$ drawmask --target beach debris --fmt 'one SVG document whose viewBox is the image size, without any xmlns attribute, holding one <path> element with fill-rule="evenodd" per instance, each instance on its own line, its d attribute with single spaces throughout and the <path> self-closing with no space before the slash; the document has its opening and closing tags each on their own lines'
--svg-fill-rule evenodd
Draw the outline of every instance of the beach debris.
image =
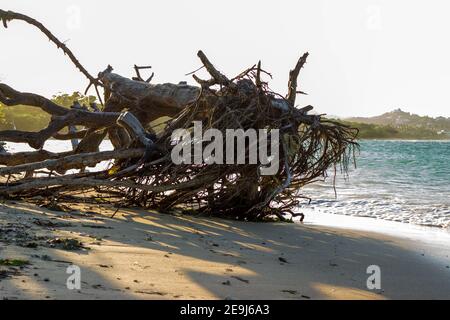
<svg viewBox="0 0 450 320">
<path fill-rule="evenodd" d="M 109 66 L 97 76 L 92 76 L 64 43 L 59 40 L 41 23 L 23 14 L 0 9 L 0 18 L 6 21 L 21 20 L 37 28 L 64 52 L 89 82 L 86 92 L 91 88 L 95 89 L 100 106 L 75 104 L 70 108 L 66 108 L 40 95 L 18 91 L 4 83 L 0 83 L 0 103 L 8 109 L 18 105 L 34 106 L 51 115 L 49 126 L 38 132 L 23 132 L 16 130 L 0 131 L 0 140 L 25 143 L 37 151 L 12 153 L 0 151 L 0 176 L 6 177 L 0 182 L 0 197 L 12 199 L 50 199 L 43 206 L 51 210 L 67 212 L 71 209 L 58 203 L 61 198 L 76 202 L 104 203 L 106 198 L 116 207 L 125 208 L 135 206 L 154 209 L 169 213 L 190 208 L 196 213 L 250 221 L 290 221 L 300 203 L 311 200 L 300 192 L 305 185 L 327 176 L 330 168 L 336 173 L 339 169 L 345 174 L 358 146 L 356 139 L 358 130 L 319 114 L 311 114 L 312 106 L 297 107 L 297 95 L 304 91 L 298 88 L 298 77 L 308 58 L 308 53 L 302 54 L 288 76 L 287 95 L 271 91 L 268 81 L 273 76 L 259 62 L 234 77 L 228 77 L 214 66 L 201 49 L 197 55 L 211 79 L 204 80 L 193 74 L 196 86 L 180 83 L 152 84 L 152 77 L 142 78 L 139 67 L 135 68 L 137 76 L 130 79 L 113 72 L 113 67 Z M 204 137 L 179 139 L 173 134 L 182 130 L 195 134 L 199 125 L 204 133 L 210 129 L 224 137 L 229 130 L 244 134 L 244 143 L 241 149 L 236 142 L 225 148 L 220 148 Z M 81 139 L 72 151 L 55 153 L 42 149 L 49 138 L 64 140 Z M 198 160 L 174 161 L 172 154 L 185 144 Z M 214 146 L 214 156 L 221 154 L 232 162 L 224 164 L 204 159 L 202 150 Z M 245 134 L 250 132 L 266 132 L 267 139 L 250 145 L 245 143 Z M 253 147 L 259 155 L 265 150 L 272 152 L 269 163 L 263 159 L 251 160 L 250 152 Z M 100 143 L 107 137 L 115 150 L 98 152 Z M 107 160 L 112 165 L 97 172 L 84 170 Z M 266 175 L 262 174 L 270 164 L 276 165 L 274 173 Z M 79 131 L 67 130 L 76 126 L 85 128 Z M 103 87 L 104 95 L 100 95 L 99 87 Z"/>
<path fill-rule="evenodd" d="M 233 278 L 237 280 L 248 284 L 250 281 L 242 278 L 238 276 L 230 276 Z"/>
<path fill-rule="evenodd" d="M 285 290 L 281 290 L 281 292 L 286 293 L 288 293 L 294 295 L 298 294 L 298 291 L 294 290 L 290 290 L 286 289 Z"/>
<path fill-rule="evenodd" d="M 23 247 L 35 249 L 38 248 L 39 244 L 38 246 L 38 243 L 34 242 L 29 242 L 25 244 L 24 243 Z"/>
<path fill-rule="evenodd" d="M 156 291 L 149 291 L 139 290 L 134 292 L 140 294 L 153 295 L 163 296 L 167 295 L 167 293 Z"/>
<path fill-rule="evenodd" d="M 45 208 L 52 211 L 63 212 L 71 212 L 72 210 L 71 208 L 65 205 L 63 205 L 59 204 L 56 198 L 52 197 L 49 201 L 44 201 L 44 203 L 40 205 L 40 207 Z M 33 200 L 35 200 L 35 197 L 33 197 Z"/>
<path fill-rule="evenodd" d="M 285 258 L 281 257 L 279 257 L 278 260 L 283 263 L 288 263 L 288 262 Z"/>
<path fill-rule="evenodd" d="M 76 239 L 66 238 L 53 238 L 48 240 L 47 239 L 47 244 L 52 248 L 56 248 L 69 251 L 74 251 L 86 249 L 90 249 L 83 245 L 83 243 Z"/>
<path fill-rule="evenodd" d="M 82 224 L 82 227 L 88 228 L 99 229 L 113 229 L 113 227 L 109 226 L 100 225 L 96 225 Z"/>
<path fill-rule="evenodd" d="M 222 256 L 229 257 L 238 257 L 234 254 L 230 253 L 221 253 Z M 214 253 L 220 253 L 212 249 L 209 250 Z M 242 263 L 240 262 L 238 261 L 238 263 Z M 246 262 L 241 261 L 244 263 Z"/>
<path fill-rule="evenodd" d="M 25 246 L 31 241 L 35 241 L 39 239 L 35 236 L 30 234 L 29 231 L 30 227 L 27 223 L 23 223 L 9 222 L 3 225 L 0 220 L 0 241 L 8 244 L 13 243 L 19 246 Z"/>
<path fill-rule="evenodd" d="M 11 276 L 11 271 L 7 270 L 0 270 L 0 281 L 7 278 Z"/>
<path fill-rule="evenodd" d="M 62 263 L 70 264 L 73 262 L 63 260 L 55 259 L 48 255 L 47 254 L 39 255 L 35 254 L 37 255 L 32 255 L 31 257 L 39 259 L 43 261 L 53 262 Z"/>
<path fill-rule="evenodd" d="M 52 228 L 61 227 L 69 227 L 73 226 L 69 223 L 61 222 L 53 222 L 49 220 L 40 219 L 38 218 L 34 218 L 33 221 L 33 223 L 39 226 Z"/>
<path fill-rule="evenodd" d="M 20 276 L 21 274 L 21 270 L 30 265 L 30 263 L 28 260 L 16 259 L 0 259 L 0 281 L 15 276 Z"/>
</svg>

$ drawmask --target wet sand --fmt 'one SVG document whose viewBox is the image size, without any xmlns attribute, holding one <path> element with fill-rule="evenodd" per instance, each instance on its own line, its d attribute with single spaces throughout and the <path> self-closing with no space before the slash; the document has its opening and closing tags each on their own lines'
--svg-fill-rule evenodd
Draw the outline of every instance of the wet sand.
<svg viewBox="0 0 450 320">
<path fill-rule="evenodd" d="M 264 223 L 249 223 L 218 219 L 162 214 L 142 210 L 120 209 L 112 219 L 116 208 L 94 205 L 71 205 L 67 212 L 54 211 L 23 202 L 7 202 L 0 206 L 0 261 L 28 261 L 26 266 L 0 266 L 0 298 L 7 299 L 302 299 L 450 299 L 450 247 L 448 243 L 417 241 L 409 235 L 386 233 L 341 226 L 322 226 L 310 224 Z M 65 284 L 69 275 L 65 270 L 73 264 L 81 268 L 81 290 L 69 290 Z M 381 270 L 381 289 L 369 290 L 366 283 L 369 276 L 366 272 L 369 265 L 378 265 Z M 76 247 L 80 241 L 82 248 Z"/>
</svg>

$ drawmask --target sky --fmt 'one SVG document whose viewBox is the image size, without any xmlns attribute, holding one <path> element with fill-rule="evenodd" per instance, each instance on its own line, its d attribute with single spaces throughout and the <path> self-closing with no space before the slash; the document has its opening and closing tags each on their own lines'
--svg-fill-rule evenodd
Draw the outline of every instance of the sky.
<svg viewBox="0 0 450 320">
<path fill-rule="evenodd" d="M 202 66 L 195 53 L 202 49 L 217 68 L 232 77 L 261 60 L 263 69 L 272 72 L 271 89 L 283 94 L 287 92 L 288 73 L 302 53 L 309 51 L 308 62 L 299 77 L 299 89 L 309 94 L 296 99 L 300 106 L 312 104 L 317 112 L 343 117 L 354 116 L 374 116 L 397 108 L 422 115 L 450 117 L 450 43 L 447 38 L 450 28 L 450 2 L 446 0 L 292 0 L 231 0 L 223 1 L 207 0 L 129 1 L 85 0 L 0 0 L 0 8 L 26 14 L 40 21 L 71 49 L 91 74 L 96 74 L 111 64 L 117 73 L 130 77 L 134 75 L 133 65 L 151 65 L 155 74 L 152 83 L 186 81 L 195 84 L 191 77 L 184 75 Z M 55 46 L 37 29 L 20 21 L 11 21 L 8 29 L 0 28 L 0 80 L 21 91 L 37 93 L 49 97 L 59 92 L 84 91 L 88 81 Z"/>
</svg>

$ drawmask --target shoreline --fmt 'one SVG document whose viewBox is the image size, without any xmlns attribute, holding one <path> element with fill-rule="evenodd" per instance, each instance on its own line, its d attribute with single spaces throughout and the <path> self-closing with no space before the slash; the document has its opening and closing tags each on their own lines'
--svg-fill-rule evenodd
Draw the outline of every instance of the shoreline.
<svg viewBox="0 0 450 320">
<path fill-rule="evenodd" d="M 450 242 L 431 234 L 426 242 L 397 228 L 387 232 L 367 223 L 365 230 L 349 224 L 341 218 L 337 224 L 326 218 L 323 225 L 307 216 L 304 224 L 240 222 L 215 218 L 202 218 L 183 215 L 170 215 L 140 210 L 122 209 L 111 219 L 115 209 L 106 206 L 73 204 L 67 212 L 54 211 L 23 202 L 9 201 L 0 206 L 0 232 L 5 238 L 1 239 L 0 259 L 21 259 L 31 264 L 25 266 L 5 268 L 10 271 L 0 282 L 0 298 L 8 299 L 261 299 L 450 299 Z M 81 270 L 81 290 L 68 290 L 66 267 L 72 264 L 78 265 Z M 381 290 L 367 289 L 367 268 L 370 264 L 381 267 Z M 55 245 L 68 238 L 77 240 L 85 246 L 79 250 L 67 250 Z M 18 237 L 20 229 L 33 239 L 37 247 L 27 247 L 10 239 Z"/>
<path fill-rule="evenodd" d="M 330 227 L 340 229 L 350 229 L 363 232 L 373 232 L 395 237 L 406 238 L 427 243 L 447 244 L 450 250 L 450 227 L 446 227 L 431 225 L 423 225 L 405 222 L 401 222 L 373 217 L 359 216 L 341 214 L 337 214 L 314 212 L 307 215 L 308 219 L 306 219 L 305 224 L 315 226 Z"/>
<path fill-rule="evenodd" d="M 385 233 L 389 229 L 394 227 L 402 232 L 407 232 L 415 229 L 425 232 L 433 232 L 435 231 L 450 235 L 450 226 L 440 225 L 409 222 L 392 220 L 376 216 L 358 215 L 335 213 L 328 213 L 310 210 L 303 210 L 307 216 L 312 217 L 309 221 L 310 224 L 320 226 L 325 226 L 338 227 L 342 225 L 338 220 L 353 221 L 351 224 L 356 230 L 368 230 L 363 226 L 375 224 L 378 228 L 370 228 L 375 232 Z M 358 221 L 361 223 L 354 223 Z"/>
</svg>

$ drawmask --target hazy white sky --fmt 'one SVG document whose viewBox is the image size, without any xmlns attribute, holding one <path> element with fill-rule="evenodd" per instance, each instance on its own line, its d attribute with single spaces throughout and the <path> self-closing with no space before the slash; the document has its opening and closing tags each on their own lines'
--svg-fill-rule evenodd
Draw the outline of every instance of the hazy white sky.
<svg viewBox="0 0 450 320">
<path fill-rule="evenodd" d="M 300 77 L 301 90 L 308 92 L 309 96 L 298 96 L 299 105 L 313 104 L 318 112 L 341 116 L 374 115 L 397 108 L 420 114 L 450 116 L 450 46 L 449 42 L 450 20 L 450 2 L 446 0 L 340 0 L 263 1 L 259 0 L 195 1 L 154 1 L 132 0 L 125 1 L 89 0 L 0 0 L 0 9 L 17 11 L 31 16 L 42 22 L 72 49 L 81 62 L 92 74 L 96 74 L 110 63 L 120 75 L 132 76 L 134 64 L 152 65 L 155 76 L 153 82 L 191 81 L 190 76 L 183 76 L 201 65 L 195 53 L 201 48 L 218 68 L 231 77 L 261 59 L 265 69 L 273 73 L 272 88 L 282 93 L 286 93 L 288 73 L 303 52 L 310 51 L 310 58 Z M 0 28 L 0 80 L 22 91 L 34 92 L 49 96 L 59 92 L 83 91 L 88 81 L 73 66 L 66 57 L 44 38 L 38 30 L 22 22 L 10 22 L 8 30 Z"/>
</svg>

